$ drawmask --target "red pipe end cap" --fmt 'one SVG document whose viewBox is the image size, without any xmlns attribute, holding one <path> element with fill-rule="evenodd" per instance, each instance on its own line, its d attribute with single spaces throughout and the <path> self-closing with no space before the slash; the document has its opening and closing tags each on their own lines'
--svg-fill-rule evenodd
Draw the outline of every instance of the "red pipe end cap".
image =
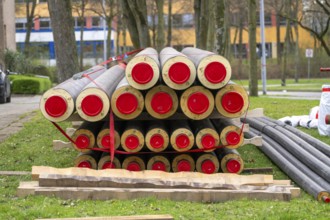
<svg viewBox="0 0 330 220">
<path fill-rule="evenodd" d="M 190 165 L 189 161 L 185 160 L 182 160 L 178 162 L 177 167 L 178 172 L 187 172 L 191 171 L 191 163 Z"/>
<path fill-rule="evenodd" d="M 157 92 L 152 98 L 151 102 L 151 106 L 154 111 L 159 114 L 165 114 L 169 112 L 172 109 L 173 103 L 172 97 L 167 93 L 163 92 Z"/>
<path fill-rule="evenodd" d="M 132 171 L 141 171 L 141 169 L 140 165 L 136 162 L 132 162 L 128 164 L 127 169 L 127 170 Z"/>
<path fill-rule="evenodd" d="M 209 101 L 208 97 L 204 94 L 200 92 L 196 92 L 196 93 L 191 94 L 188 99 L 187 104 L 190 111 L 195 114 L 201 114 L 205 113 L 208 109 L 210 104 Z"/>
<path fill-rule="evenodd" d="M 130 114 L 136 111 L 136 110 L 138 106 L 138 101 L 136 97 L 133 94 L 129 93 L 124 93 L 119 96 L 116 102 L 116 106 L 119 112 L 123 114 Z"/>
<path fill-rule="evenodd" d="M 178 148 L 183 149 L 188 147 L 190 143 L 189 137 L 188 136 L 184 134 L 181 134 L 177 136 L 175 140 L 175 142 Z"/>
<path fill-rule="evenodd" d="M 80 149 L 84 149 L 88 148 L 90 144 L 90 140 L 88 136 L 81 134 L 83 135 L 79 135 L 76 139 L 75 142 L 77 147 Z"/>
<path fill-rule="evenodd" d="M 156 149 L 162 148 L 164 144 L 165 141 L 164 140 L 163 136 L 159 134 L 157 134 L 153 135 L 150 139 L 150 143 L 151 147 L 155 148 Z"/>
<path fill-rule="evenodd" d="M 131 74 L 132 72 L 132 77 L 135 82 L 141 84 L 146 84 L 152 80 L 154 73 L 152 68 L 149 64 L 145 63 L 137 63 L 132 69 Z"/>
<path fill-rule="evenodd" d="M 240 162 L 235 159 L 232 159 L 228 161 L 226 165 L 227 171 L 230 173 L 238 173 L 241 168 L 241 166 Z"/>
<path fill-rule="evenodd" d="M 202 172 L 207 174 L 211 174 L 215 172 L 216 168 L 215 163 L 214 165 L 213 161 L 209 160 L 206 160 L 202 162 L 201 167 Z"/>
<path fill-rule="evenodd" d="M 48 115 L 52 117 L 57 118 L 63 116 L 64 114 L 67 110 L 67 103 L 65 99 L 63 97 L 59 96 L 52 96 L 48 98 L 45 103 L 45 110 Z"/>
<path fill-rule="evenodd" d="M 105 162 L 103 166 L 102 165 L 102 169 L 115 169 L 116 167 L 114 163 L 109 162 Z"/>
<path fill-rule="evenodd" d="M 226 140 L 229 145 L 236 145 L 238 144 L 240 140 L 240 136 L 237 132 L 233 131 L 231 131 L 227 133 L 226 136 Z"/>
<path fill-rule="evenodd" d="M 229 112 L 230 113 L 235 113 L 240 112 L 244 105 L 244 100 L 240 93 L 234 92 L 228 92 L 224 94 L 222 98 L 221 103 L 225 111 Z"/>
<path fill-rule="evenodd" d="M 209 149 L 215 147 L 215 139 L 212 135 L 208 134 L 204 135 L 201 139 L 201 143 L 204 149 Z"/>
<path fill-rule="evenodd" d="M 104 135 L 101 140 L 101 144 L 103 148 L 109 148 L 110 146 L 110 136 L 108 135 Z"/>
<path fill-rule="evenodd" d="M 222 82 L 226 77 L 227 73 L 225 66 L 222 63 L 218 62 L 210 62 L 206 67 L 204 73 L 206 78 L 209 82 L 213 83 L 213 84 Z"/>
<path fill-rule="evenodd" d="M 325 197 L 324 200 L 325 203 L 330 203 L 330 198 L 329 197 Z"/>
<path fill-rule="evenodd" d="M 190 70 L 188 66 L 184 63 L 180 62 L 176 63 L 174 63 L 169 69 L 168 74 L 171 81 L 177 84 L 182 84 L 188 81 L 190 77 Z"/>
<path fill-rule="evenodd" d="M 132 150 L 136 149 L 139 145 L 139 140 L 137 136 L 133 135 L 130 135 L 126 138 L 125 143 L 125 144 L 127 148 Z"/>
<path fill-rule="evenodd" d="M 101 98 L 99 96 L 95 95 L 88 95 L 82 100 L 81 104 L 81 108 L 85 115 L 86 114 L 88 116 L 95 116 L 99 114 L 102 111 L 103 107 L 103 102 Z"/>
<path fill-rule="evenodd" d="M 152 170 L 166 171 L 166 166 L 163 162 L 159 161 L 155 162 L 152 166 Z"/>
<path fill-rule="evenodd" d="M 82 168 L 87 168 L 91 169 L 92 167 L 90 162 L 88 161 L 83 161 L 79 163 L 77 167 Z"/>
</svg>

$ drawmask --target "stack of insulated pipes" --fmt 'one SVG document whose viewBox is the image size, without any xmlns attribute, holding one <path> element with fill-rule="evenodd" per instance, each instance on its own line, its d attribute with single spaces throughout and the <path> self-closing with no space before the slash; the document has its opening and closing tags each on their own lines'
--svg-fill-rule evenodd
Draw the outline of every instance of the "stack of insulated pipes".
<svg viewBox="0 0 330 220">
<path fill-rule="evenodd" d="M 160 170 L 168 172 L 196 171 L 210 174 L 218 172 L 239 173 L 243 170 L 244 164 L 242 159 L 236 149 L 242 145 L 243 139 L 242 127 L 234 124 L 234 119 L 244 116 L 248 107 L 248 96 L 244 88 L 230 81 L 231 75 L 231 66 L 225 58 L 211 52 L 194 48 L 186 48 L 180 52 L 168 46 L 159 53 L 153 48 L 146 48 L 132 58 L 125 68 L 121 65 L 115 65 L 107 70 L 101 67 L 95 67 L 99 73 L 91 74 L 89 78 L 71 79 L 50 90 L 42 99 L 40 107 L 46 118 L 53 122 L 59 122 L 69 119 L 61 116 L 63 106 L 67 106 L 69 102 L 67 97 L 59 98 L 62 93 L 53 91 L 62 89 L 71 95 L 70 112 L 65 114 L 71 116 L 75 111 L 84 121 L 72 136 L 74 148 L 80 153 L 74 162 L 75 166 L 96 169 L 120 168 L 134 171 L 147 170 Z M 109 114 L 110 108 L 114 115 L 114 128 L 113 137 L 110 137 L 110 127 Z M 114 160 L 110 162 L 110 141 L 114 140 L 115 155 Z M 80 86 L 72 92 L 72 82 Z M 53 104 L 63 99 L 59 105 Z"/>
</svg>

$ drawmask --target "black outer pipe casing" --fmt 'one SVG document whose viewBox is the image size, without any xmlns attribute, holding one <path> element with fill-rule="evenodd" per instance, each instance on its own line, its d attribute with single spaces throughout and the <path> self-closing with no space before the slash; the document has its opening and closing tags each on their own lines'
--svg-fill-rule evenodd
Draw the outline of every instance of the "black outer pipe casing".
<svg viewBox="0 0 330 220">
<path fill-rule="evenodd" d="M 315 172 L 325 179 L 328 182 L 330 182 L 330 167 L 326 165 L 320 161 L 318 159 L 302 148 L 292 140 L 290 138 L 268 125 L 259 121 L 254 120 L 247 118 L 243 120 L 250 125 L 250 126 L 276 140 L 280 144 L 284 147 L 297 158 L 301 161 L 304 161 L 304 165 L 305 164 Z"/>
<path fill-rule="evenodd" d="M 303 140 L 290 131 L 283 128 L 284 127 L 278 126 L 278 125 L 263 118 L 257 118 L 259 119 L 254 119 L 256 120 L 264 123 L 272 127 L 282 133 L 282 134 L 287 136 L 300 146 L 302 148 L 321 161 L 329 167 L 330 167 L 330 158 L 322 152 L 317 149 L 311 145 L 307 142 Z"/>
<path fill-rule="evenodd" d="M 260 134 L 265 142 L 269 143 L 274 149 L 286 159 L 293 165 L 301 171 L 302 171 L 315 182 L 322 187 L 328 192 L 330 192 L 330 183 L 326 182 L 323 178 L 318 175 L 312 170 L 303 163 L 296 158 L 282 146 L 268 136 L 264 134 Z M 259 135 L 258 131 L 252 128 L 250 128 L 251 132 L 255 133 L 255 134 Z"/>
<path fill-rule="evenodd" d="M 314 147 L 328 156 L 330 161 L 330 146 L 319 140 L 297 129 L 280 121 L 266 117 L 262 117 L 266 120 L 270 122 L 272 122 L 280 126 L 293 133 L 300 138 L 307 142 Z"/>
<path fill-rule="evenodd" d="M 312 195 L 312 196 L 318 200 L 320 199 L 319 197 L 319 193 L 324 192 L 326 192 L 326 190 L 318 184 L 314 182 L 311 178 L 306 175 L 304 171 L 302 171 L 296 167 L 288 160 L 282 155 L 269 143 L 264 140 L 263 141 L 263 145 L 259 149 L 270 158 L 275 163 L 276 163 L 279 168 L 284 171 L 287 175 L 307 192 Z M 250 138 L 257 136 L 256 134 L 250 131 L 251 132 L 246 132 L 245 135 Z"/>
</svg>

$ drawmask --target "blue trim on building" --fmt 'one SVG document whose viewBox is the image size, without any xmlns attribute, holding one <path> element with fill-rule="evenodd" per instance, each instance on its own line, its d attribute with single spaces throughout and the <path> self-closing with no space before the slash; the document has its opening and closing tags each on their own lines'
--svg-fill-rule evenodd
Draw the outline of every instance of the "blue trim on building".
<svg viewBox="0 0 330 220">
<path fill-rule="evenodd" d="M 32 28 L 31 33 L 49 32 L 52 32 L 52 29 L 50 28 L 43 28 L 39 30 L 35 30 L 33 29 Z M 95 27 L 91 28 L 84 28 L 84 31 L 103 31 L 103 28 L 101 27 Z M 16 29 L 16 33 L 26 33 L 26 29 Z M 80 30 L 80 28 L 74 28 L 75 32 L 79 32 Z M 113 29 L 112 27 L 112 31 L 115 31 L 114 27 Z M 108 30 L 108 28 L 105 29 Z"/>
</svg>

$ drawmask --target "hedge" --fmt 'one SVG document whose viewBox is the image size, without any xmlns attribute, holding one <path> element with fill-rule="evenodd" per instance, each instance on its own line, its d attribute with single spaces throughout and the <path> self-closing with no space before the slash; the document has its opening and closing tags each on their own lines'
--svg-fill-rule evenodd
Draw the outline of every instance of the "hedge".
<svg viewBox="0 0 330 220">
<path fill-rule="evenodd" d="M 17 94 L 38 94 L 42 93 L 51 88 L 52 83 L 51 82 L 49 78 L 42 78 L 29 76 L 21 75 L 9 75 L 10 78 L 12 83 L 12 93 Z"/>
</svg>

